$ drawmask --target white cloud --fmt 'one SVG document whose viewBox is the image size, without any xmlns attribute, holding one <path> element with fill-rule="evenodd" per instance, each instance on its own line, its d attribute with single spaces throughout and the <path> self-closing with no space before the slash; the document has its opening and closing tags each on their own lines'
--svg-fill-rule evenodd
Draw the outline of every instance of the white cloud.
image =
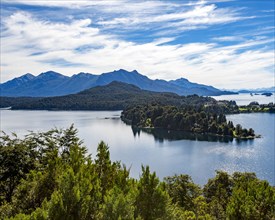
<svg viewBox="0 0 275 220">
<path fill-rule="evenodd" d="M 51 69 L 69 75 L 82 71 L 94 73 L 100 73 L 122 68 L 129 70 L 135 69 L 151 78 L 175 79 L 185 77 L 192 81 L 212 85 L 221 88 L 258 87 L 272 86 L 273 73 L 269 70 L 274 64 L 274 53 L 272 49 L 252 49 L 256 46 L 265 45 L 271 39 L 257 39 L 253 41 L 246 41 L 230 46 L 223 46 L 212 43 L 193 43 L 172 45 L 167 43 L 176 39 L 172 38 L 165 38 L 153 40 L 148 43 L 136 43 L 120 39 L 116 36 L 103 34 L 99 28 L 91 27 L 91 19 L 76 20 L 70 23 L 52 22 L 37 19 L 26 13 L 18 12 L 3 19 L 4 29 L 1 40 L 1 80 L 5 81 L 24 73 L 30 72 L 37 74 Z M 62 63 L 54 62 L 54 60 Z"/>
<path fill-rule="evenodd" d="M 111 19 L 104 19 L 97 23 L 104 26 L 104 28 L 114 28 L 123 26 L 124 29 L 137 29 L 144 28 L 144 26 L 150 26 L 154 24 L 159 24 L 161 30 L 162 29 L 167 28 L 174 33 L 178 31 L 200 29 L 202 29 L 208 26 L 213 25 L 224 24 L 241 20 L 256 18 L 253 16 L 240 16 L 239 9 L 225 8 L 219 8 L 214 4 L 207 4 L 204 1 L 196 3 L 191 3 L 189 7 L 184 7 L 187 5 L 173 5 L 176 9 L 171 12 L 170 9 L 169 4 L 165 5 L 155 5 L 152 7 L 148 7 L 152 10 L 148 11 L 144 10 L 142 7 L 141 11 L 138 6 L 134 4 L 130 4 L 134 10 L 135 7 L 135 13 L 128 13 L 130 9 L 123 10 L 121 15 L 119 17 L 115 17 Z M 165 33 L 160 31 L 159 33 Z"/>
<path fill-rule="evenodd" d="M 216 41 L 224 42 L 225 41 L 229 42 L 232 41 L 241 41 L 245 39 L 239 36 L 223 36 L 221 37 L 214 37 L 213 40 Z"/>
<path fill-rule="evenodd" d="M 173 1 L 175 2 L 153 0 L 149 1 L 114 0 L 100 0 L 84 0 L 78 1 L 56 0 L 40 0 L 36 1 L 24 0 L 15 0 L 11 2 L 8 0 L 2 0 L 3 3 L 16 4 L 22 4 L 39 6 L 56 7 L 75 9 L 80 9 L 88 13 L 92 11 L 98 13 L 96 21 L 97 25 L 101 25 L 105 29 L 121 29 L 126 31 L 133 30 L 141 30 L 145 28 L 151 29 L 154 24 L 156 29 L 163 29 L 167 28 L 174 33 L 178 31 L 187 31 L 197 29 L 203 29 L 208 26 L 213 25 L 224 24 L 241 20 L 255 18 L 252 16 L 240 16 L 240 9 L 227 7 L 228 8 L 219 8 L 213 3 L 230 1 L 229 0 L 193 1 L 188 2 L 180 1 Z M 159 31 L 159 33 L 164 33 L 163 31 Z"/>
<path fill-rule="evenodd" d="M 127 25 L 142 23 L 155 23 L 159 22 L 176 21 L 186 19 L 195 18 L 199 18 L 208 17 L 210 13 L 214 11 L 216 7 L 215 5 L 208 5 L 206 6 L 195 6 L 197 7 L 190 9 L 192 10 L 185 10 L 185 11 L 166 14 L 167 13 L 161 13 L 161 15 L 157 14 L 152 14 L 148 16 L 144 16 L 144 13 L 141 14 L 137 13 L 136 15 L 129 17 L 123 17 L 115 18 L 112 20 L 98 22 L 101 24 L 107 25 L 124 24 L 129 24 Z"/>
<path fill-rule="evenodd" d="M 103 5 L 106 6 L 106 5 L 110 6 L 114 6 L 119 5 L 125 2 L 126 1 L 120 0 L 110 0 L 112 1 L 106 0 L 82 0 L 78 1 L 58 0 L 12 0 L 14 1 L 6 0 L 2 0 L 3 3 L 16 4 L 34 5 L 38 6 L 57 7 L 75 8 L 86 7 L 99 6 Z"/>
</svg>

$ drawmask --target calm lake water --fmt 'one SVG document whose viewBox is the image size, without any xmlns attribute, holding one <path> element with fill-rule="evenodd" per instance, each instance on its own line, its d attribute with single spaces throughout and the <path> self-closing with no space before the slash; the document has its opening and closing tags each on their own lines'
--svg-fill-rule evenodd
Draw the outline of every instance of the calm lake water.
<svg viewBox="0 0 275 220">
<path fill-rule="evenodd" d="M 257 95 L 256 96 L 254 92 L 252 97 L 249 93 L 239 93 L 241 94 L 233 95 L 229 95 L 215 96 L 211 96 L 217 100 L 235 100 L 238 106 L 239 105 L 248 105 L 250 102 L 255 101 L 259 103 L 260 104 L 267 104 L 271 102 L 275 103 L 275 94 L 274 92 L 272 96 Z"/>
<path fill-rule="evenodd" d="M 73 122 L 79 131 L 79 135 L 94 157 L 97 145 L 102 139 L 110 146 L 111 160 L 118 160 L 127 165 L 127 167 L 131 167 L 131 176 L 138 178 L 141 171 L 141 164 L 149 165 L 152 171 L 155 171 L 160 178 L 170 175 L 183 173 L 191 175 L 194 181 L 199 184 L 205 184 L 207 180 L 215 175 L 215 170 L 224 170 L 230 173 L 237 171 L 255 172 L 259 178 L 268 180 L 273 185 L 275 185 L 274 171 L 275 143 L 274 137 L 275 131 L 275 114 L 263 113 L 259 113 L 232 115 L 226 117 L 235 124 L 239 123 L 248 128 L 252 126 L 257 134 L 261 134 L 262 138 L 246 141 L 239 142 L 235 140 L 216 140 L 212 137 L 195 136 L 188 134 L 181 135 L 177 132 L 168 132 L 163 130 L 153 131 L 136 130 L 125 124 L 119 119 L 120 111 L 17 111 L 1 110 L 0 113 L 1 130 L 8 132 L 15 132 L 21 136 L 28 134 L 27 130 L 40 131 L 46 131 L 54 127 L 63 128 L 68 128 Z"/>
</svg>

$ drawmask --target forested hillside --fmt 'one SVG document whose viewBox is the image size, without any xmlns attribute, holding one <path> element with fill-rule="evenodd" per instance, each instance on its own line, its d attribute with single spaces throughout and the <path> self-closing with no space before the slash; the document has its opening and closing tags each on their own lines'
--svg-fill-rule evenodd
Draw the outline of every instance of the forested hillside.
<svg viewBox="0 0 275 220">
<path fill-rule="evenodd" d="M 27 97 L 17 98 L 1 97 L 1 107 L 12 107 L 12 109 L 22 109 L 45 110 L 121 110 L 127 107 L 137 105 L 137 104 L 144 105 L 142 104 L 156 103 L 168 105 L 178 105 L 197 104 L 216 103 L 215 99 L 207 97 L 200 97 L 196 95 L 184 97 L 173 93 L 162 93 L 143 90 L 133 85 L 119 82 L 113 82 L 105 86 L 100 86 L 83 91 L 79 93 L 65 96 L 42 98 L 25 98 Z"/>
<path fill-rule="evenodd" d="M 10 136 L 2 133 L 0 140 L 0 219 L 33 220 L 50 219 L 54 220 L 95 219 L 115 219 L 141 219 L 148 220 L 161 219 L 165 220 L 216 219 L 256 220 L 275 219 L 275 188 L 266 181 L 258 179 L 254 173 L 234 173 L 230 175 L 222 171 L 217 171 L 216 176 L 212 178 L 202 187 L 194 183 L 190 176 L 182 174 L 167 177 L 162 180 L 147 166 L 142 166 L 139 179 L 130 178 L 130 170 L 120 162 L 111 161 L 108 146 L 103 142 L 99 143 L 96 156 L 87 155 L 87 149 L 77 137 L 77 130 L 72 126 L 64 130 L 54 129 L 47 132 L 37 133 L 31 133 L 20 139 L 16 135 Z"/>
</svg>

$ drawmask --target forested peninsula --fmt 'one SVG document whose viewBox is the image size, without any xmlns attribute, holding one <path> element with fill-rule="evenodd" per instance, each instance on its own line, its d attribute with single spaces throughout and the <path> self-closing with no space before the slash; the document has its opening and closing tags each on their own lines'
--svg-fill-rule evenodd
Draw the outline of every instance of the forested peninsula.
<svg viewBox="0 0 275 220">
<path fill-rule="evenodd" d="M 206 134 L 213 134 L 223 136 L 228 136 L 243 139 L 251 139 L 260 136 L 256 136 L 252 128 L 247 129 L 242 127 L 240 124 L 234 125 L 232 121 L 227 121 L 225 114 L 221 113 L 218 114 L 210 108 L 210 110 L 207 106 L 197 105 L 189 105 L 184 107 L 170 106 L 165 106 L 154 104 L 156 105 L 147 105 L 137 106 L 125 109 L 122 113 L 121 118 L 124 122 L 140 128 L 162 128 L 174 130 L 180 130 L 190 132 Z"/>
<path fill-rule="evenodd" d="M 236 172 L 231 175 L 222 171 L 217 171 L 216 176 L 210 179 L 204 186 L 200 186 L 193 182 L 190 176 L 183 174 L 169 176 L 161 180 L 157 177 L 156 173 L 151 171 L 148 166 L 142 166 L 139 179 L 130 177 L 130 169 L 120 162 L 111 161 L 108 146 L 103 142 L 99 143 L 96 156 L 87 155 L 87 149 L 79 139 L 75 128 L 72 126 L 67 129 L 53 129 L 46 132 L 30 133 L 23 138 L 19 138 L 14 134 L 10 136 L 2 132 L 0 139 L 0 219 L 23 220 L 73 220 L 77 219 L 88 220 L 115 220 L 119 219 L 128 220 L 193 220 L 197 219 L 214 220 L 221 220 L 232 219 L 245 220 L 249 219 L 254 220 L 275 219 L 275 188 L 266 181 L 258 179 L 254 173 L 244 173 Z"/>
</svg>

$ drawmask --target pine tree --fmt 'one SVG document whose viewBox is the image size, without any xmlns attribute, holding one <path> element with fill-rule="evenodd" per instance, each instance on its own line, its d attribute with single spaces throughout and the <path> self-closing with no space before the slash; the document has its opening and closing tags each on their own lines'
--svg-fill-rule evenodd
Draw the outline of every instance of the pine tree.
<svg viewBox="0 0 275 220">
<path fill-rule="evenodd" d="M 135 217 L 139 216 L 143 218 L 145 220 L 151 220 L 159 218 L 166 215 L 166 209 L 168 202 L 168 195 L 164 188 L 163 184 L 160 184 L 159 180 L 156 176 L 155 171 L 151 174 L 148 166 L 144 167 L 143 165 L 142 168 L 142 174 L 139 181 L 138 186 L 138 192 L 136 200 L 136 210 Z"/>
</svg>

